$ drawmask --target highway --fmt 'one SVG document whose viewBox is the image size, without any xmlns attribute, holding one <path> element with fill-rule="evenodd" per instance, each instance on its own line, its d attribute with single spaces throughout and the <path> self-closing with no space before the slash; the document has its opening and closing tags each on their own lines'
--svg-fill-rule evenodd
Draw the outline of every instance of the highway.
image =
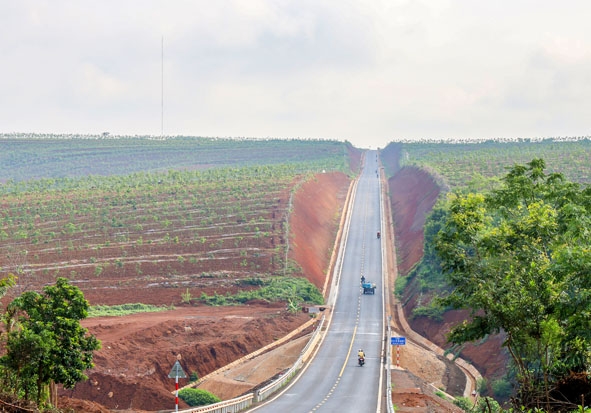
<svg viewBox="0 0 591 413">
<path fill-rule="evenodd" d="M 252 410 L 258 412 L 379 412 L 386 407 L 380 403 L 383 367 L 382 348 L 384 344 L 382 262 L 381 242 L 377 237 L 377 232 L 381 230 L 380 187 L 377 171 L 376 151 L 367 151 L 365 165 L 353 192 L 352 205 L 339 251 L 331 292 L 327 304 L 333 308 L 325 337 L 312 361 L 306 365 L 298 378 L 270 401 Z M 360 279 L 362 275 L 377 286 L 375 295 L 362 293 Z M 357 361 L 357 351 L 362 348 L 366 354 L 366 366 L 359 367 Z"/>
</svg>

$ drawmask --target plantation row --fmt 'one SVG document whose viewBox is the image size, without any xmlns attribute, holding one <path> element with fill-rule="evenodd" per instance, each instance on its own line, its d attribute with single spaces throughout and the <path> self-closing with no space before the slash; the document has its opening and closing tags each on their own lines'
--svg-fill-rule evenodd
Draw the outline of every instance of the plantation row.
<svg viewBox="0 0 591 413">
<path fill-rule="evenodd" d="M 1 264 L 2 273 L 12 272 L 18 276 L 21 289 L 50 282 L 60 276 L 83 284 L 91 298 L 93 289 L 129 287 L 130 290 L 145 288 L 186 288 L 199 286 L 203 292 L 235 292 L 237 279 L 253 276 L 284 275 L 298 270 L 293 264 L 286 262 L 287 228 L 290 195 L 300 183 L 323 170 L 346 170 L 348 166 L 339 155 L 338 159 L 259 166 L 143 173 L 120 176 L 48 179 L 33 181 L 10 181 L 1 186 L 0 206 L 0 255 L 4 257 Z"/>
<path fill-rule="evenodd" d="M 0 164 L 4 166 L 0 172 L 0 182 L 87 176 L 92 175 L 126 175 L 138 172 L 161 172 L 173 169 L 207 169 L 233 166 L 266 165 L 316 162 L 318 167 L 328 170 L 334 169 L 336 163 L 347 163 L 347 149 L 351 145 L 335 141 L 309 140 L 288 140 L 270 139 L 266 140 L 205 138 L 193 137 L 171 137 L 163 140 L 146 137 L 110 137 L 103 139 L 65 135 L 46 135 L 0 134 Z"/>
<path fill-rule="evenodd" d="M 509 167 L 515 164 L 525 164 L 535 158 L 545 159 L 548 173 L 560 172 L 568 179 L 575 182 L 587 184 L 591 183 L 591 175 L 589 171 L 589 160 L 591 156 L 591 140 L 586 138 L 579 140 L 558 142 L 550 139 L 535 141 L 524 140 L 512 142 L 506 142 L 488 141 L 476 143 L 431 143 L 427 142 L 402 144 L 402 165 L 414 165 L 427 168 L 442 177 L 450 187 L 461 187 L 480 177 L 490 178 L 504 175 Z"/>
<path fill-rule="evenodd" d="M 183 260 L 183 253 L 188 260 L 202 257 L 206 252 L 210 258 L 239 252 L 232 251 L 240 248 L 240 254 L 245 255 L 249 248 L 265 248 L 263 241 L 272 234 L 280 237 L 281 225 L 276 228 L 271 220 L 273 213 L 278 219 L 285 218 L 287 204 L 268 205 L 252 198 L 232 203 L 236 214 L 206 214 L 203 207 L 180 209 L 174 203 L 154 202 L 137 202 L 135 208 L 131 206 L 113 209 L 107 204 L 103 207 L 99 204 L 95 205 L 97 214 L 91 215 L 65 210 L 63 215 L 57 216 L 51 221 L 41 221 L 38 214 L 25 215 L 28 208 L 19 208 L 18 201 L 9 209 L 3 211 L 3 225 L 0 235 L 2 241 L 0 247 L 9 256 L 16 251 L 26 251 L 31 269 L 38 263 L 47 269 L 46 263 L 51 262 L 64 269 L 69 268 L 68 261 L 74 260 L 73 267 L 82 267 L 81 262 L 96 264 L 95 270 L 99 272 L 100 266 L 113 260 L 120 269 L 125 262 L 132 262 L 134 257 L 150 257 L 151 261 Z M 287 190 L 288 181 L 284 181 L 280 187 L 273 190 L 266 187 L 252 188 L 253 194 L 277 200 L 281 198 L 282 190 Z M 155 255 L 154 249 L 174 249 L 174 256 L 167 254 Z M 8 216 L 8 212 L 22 212 L 17 216 Z M 26 229 L 21 223 L 29 222 Z M 139 210 L 140 214 L 133 214 Z"/>
</svg>

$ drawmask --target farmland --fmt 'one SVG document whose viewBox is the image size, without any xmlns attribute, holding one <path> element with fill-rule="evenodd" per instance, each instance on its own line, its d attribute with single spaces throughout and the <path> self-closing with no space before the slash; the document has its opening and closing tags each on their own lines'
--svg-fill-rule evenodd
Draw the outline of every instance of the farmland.
<svg viewBox="0 0 591 413">
<path fill-rule="evenodd" d="M 11 298 L 27 290 L 39 288 L 63 276 L 82 290 L 92 306 L 114 306 L 139 302 L 141 307 L 153 306 L 170 310 L 159 312 L 169 321 L 146 325 L 146 330 L 121 327 L 129 331 L 115 333 L 113 323 L 100 316 L 98 323 L 89 318 L 87 326 L 110 343 L 98 352 L 96 369 L 85 386 L 78 386 L 74 396 L 100 401 L 112 408 L 123 402 L 125 387 L 136 391 L 140 379 L 159 389 L 149 392 L 166 394 L 167 359 L 183 349 L 188 369 L 202 375 L 272 341 L 306 320 L 304 315 L 288 313 L 277 318 L 287 304 L 297 304 L 301 299 L 319 300 L 309 293 L 314 287 L 321 287 L 350 176 L 358 168 L 360 152 L 347 144 L 333 141 L 299 141 L 176 138 L 163 141 L 142 138 L 109 139 L 76 139 L 67 137 L 15 137 L 0 139 L 1 157 L 4 166 L 0 180 L 0 263 L 2 274 L 12 273 L 18 277 L 16 285 L 3 300 L 4 305 Z M 298 213 L 304 216 L 309 213 L 301 208 L 315 208 L 316 202 L 323 203 L 326 215 L 314 231 L 316 234 L 297 233 L 305 226 L 298 222 Z M 187 331 L 199 331 L 199 339 L 186 337 L 186 343 L 173 350 L 164 350 L 175 343 L 167 339 L 165 344 L 157 338 Z M 299 250 L 307 241 L 319 244 L 312 268 Z M 208 305 L 249 302 L 247 311 L 230 309 L 215 313 Z M 139 392 L 135 408 L 156 407 L 156 401 Z M 121 360 L 141 359 L 130 376 L 129 366 L 125 361 L 125 379 L 122 379 Z M 119 388 L 117 393 L 109 397 L 91 384 L 99 381 L 102 389 Z M 133 346 L 126 344 L 124 350 L 118 339 L 133 333 Z M 298 201 L 303 193 L 314 193 L 317 200 Z M 219 319 L 219 329 L 199 327 Z M 290 280 L 311 280 L 307 286 Z M 120 326 L 131 316 L 122 316 Z M 260 290 L 262 295 L 248 294 Z"/>
<path fill-rule="evenodd" d="M 2 212 L 0 216 L 0 252 L 6 259 L 1 269 L 19 275 L 19 289 L 26 289 L 28 284 L 41 286 L 61 275 L 86 287 L 88 299 L 94 304 L 120 304 L 131 289 L 139 301 L 148 304 L 174 303 L 179 294 L 174 288 L 192 288 L 199 285 L 201 293 L 227 293 L 236 289 L 235 279 L 259 274 L 284 275 L 298 270 L 286 258 L 288 243 L 287 222 L 290 194 L 315 173 L 322 171 L 345 171 L 348 167 L 343 158 L 343 146 L 334 154 L 334 143 L 313 142 L 307 162 L 301 161 L 303 142 L 294 142 L 295 150 L 288 144 L 275 142 L 238 142 L 237 146 L 246 145 L 235 159 L 231 157 L 230 142 L 204 140 L 205 155 L 192 146 L 193 156 L 197 158 L 207 157 L 209 163 L 223 164 L 234 162 L 234 166 L 192 170 L 179 169 L 162 172 L 136 172 L 125 175 L 90 176 L 17 180 L 18 172 L 0 186 Z M 21 141 L 14 152 L 35 152 L 39 144 L 58 147 L 39 152 L 50 160 L 43 163 L 56 174 L 64 175 L 68 172 L 69 159 L 80 158 L 77 162 L 91 165 L 97 156 L 84 157 L 80 152 L 88 141 L 91 149 L 110 147 L 103 157 L 116 152 L 135 166 L 135 150 L 146 142 L 110 140 L 81 140 L 73 141 L 75 157 L 66 150 L 70 140 L 27 140 L 31 148 L 24 151 Z M 252 166 L 243 166 L 247 153 L 262 155 L 271 163 Z M 152 298 L 142 297 L 141 291 L 156 287 L 167 288 L 154 303 Z M 170 146 L 181 154 L 187 154 L 187 140 L 173 141 Z M 149 141 L 150 153 L 160 153 L 166 143 Z M 117 291 L 106 297 L 96 290 L 118 286 Z M 156 156 L 154 162 L 144 160 L 146 168 L 162 163 Z M 118 172 L 116 165 L 111 171 L 103 165 L 101 172 Z M 55 152 L 64 153 L 58 161 L 53 159 Z M 282 145 L 290 150 L 278 150 L 277 145 Z M 317 153 L 329 153 L 323 159 Z M 11 157 L 8 150 L 2 156 Z"/>
<path fill-rule="evenodd" d="M 507 169 L 515 164 L 524 164 L 535 158 L 542 158 L 546 161 L 547 173 L 560 172 L 568 179 L 580 183 L 591 183 L 591 176 L 588 162 L 591 157 L 591 139 L 585 139 L 576 140 L 572 139 L 564 140 L 544 139 L 542 140 L 493 141 L 478 141 L 470 143 L 462 142 L 457 143 L 435 142 L 414 142 L 402 143 L 400 158 L 401 166 L 407 166 L 412 165 L 424 168 L 443 180 L 451 188 L 460 187 L 475 179 L 499 177 L 505 174 Z"/>
<path fill-rule="evenodd" d="M 196 169 L 279 164 L 303 162 L 330 170 L 343 168 L 348 163 L 347 150 L 352 147 L 339 142 L 325 140 L 233 139 L 188 137 L 173 137 L 165 138 L 121 136 L 117 137 L 25 134 L 0 134 L 0 182 L 71 177 L 124 175 L 140 172 L 165 172 L 169 170 Z"/>
</svg>

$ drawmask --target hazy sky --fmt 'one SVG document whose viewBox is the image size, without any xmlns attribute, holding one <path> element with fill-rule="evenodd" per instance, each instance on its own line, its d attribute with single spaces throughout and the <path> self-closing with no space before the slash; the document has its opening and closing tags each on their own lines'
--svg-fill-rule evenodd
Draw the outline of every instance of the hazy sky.
<svg viewBox="0 0 591 413">
<path fill-rule="evenodd" d="M 581 136 L 591 134 L 591 1 L 521 0 L 284 0 L 166 0 L 0 0 L 0 132 L 148 134 L 161 135 L 162 37 L 164 41 L 164 135 L 231 137 L 328 138 L 347 140 L 360 147 L 377 147 L 399 139 Z"/>
</svg>

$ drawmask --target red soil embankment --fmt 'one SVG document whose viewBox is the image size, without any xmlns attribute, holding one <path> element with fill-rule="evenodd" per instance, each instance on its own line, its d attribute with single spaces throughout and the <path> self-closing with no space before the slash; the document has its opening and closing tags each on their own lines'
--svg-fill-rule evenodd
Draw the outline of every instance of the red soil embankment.
<svg viewBox="0 0 591 413">
<path fill-rule="evenodd" d="M 317 287 L 322 290 L 327 274 L 334 239 L 338 230 L 339 220 L 347 193 L 349 178 L 341 173 L 318 174 L 314 179 L 303 184 L 296 194 L 293 200 L 293 211 L 290 218 L 290 229 L 292 236 L 290 243 L 291 257 L 301 266 L 304 276 Z"/>
<path fill-rule="evenodd" d="M 396 240 L 396 248 L 398 256 L 398 270 L 401 275 L 407 275 L 410 269 L 423 257 L 423 230 L 426 218 L 436 201 L 440 191 L 433 178 L 426 172 L 414 167 L 404 167 L 395 176 L 389 179 L 389 185 L 391 209 L 394 216 Z"/>
</svg>

